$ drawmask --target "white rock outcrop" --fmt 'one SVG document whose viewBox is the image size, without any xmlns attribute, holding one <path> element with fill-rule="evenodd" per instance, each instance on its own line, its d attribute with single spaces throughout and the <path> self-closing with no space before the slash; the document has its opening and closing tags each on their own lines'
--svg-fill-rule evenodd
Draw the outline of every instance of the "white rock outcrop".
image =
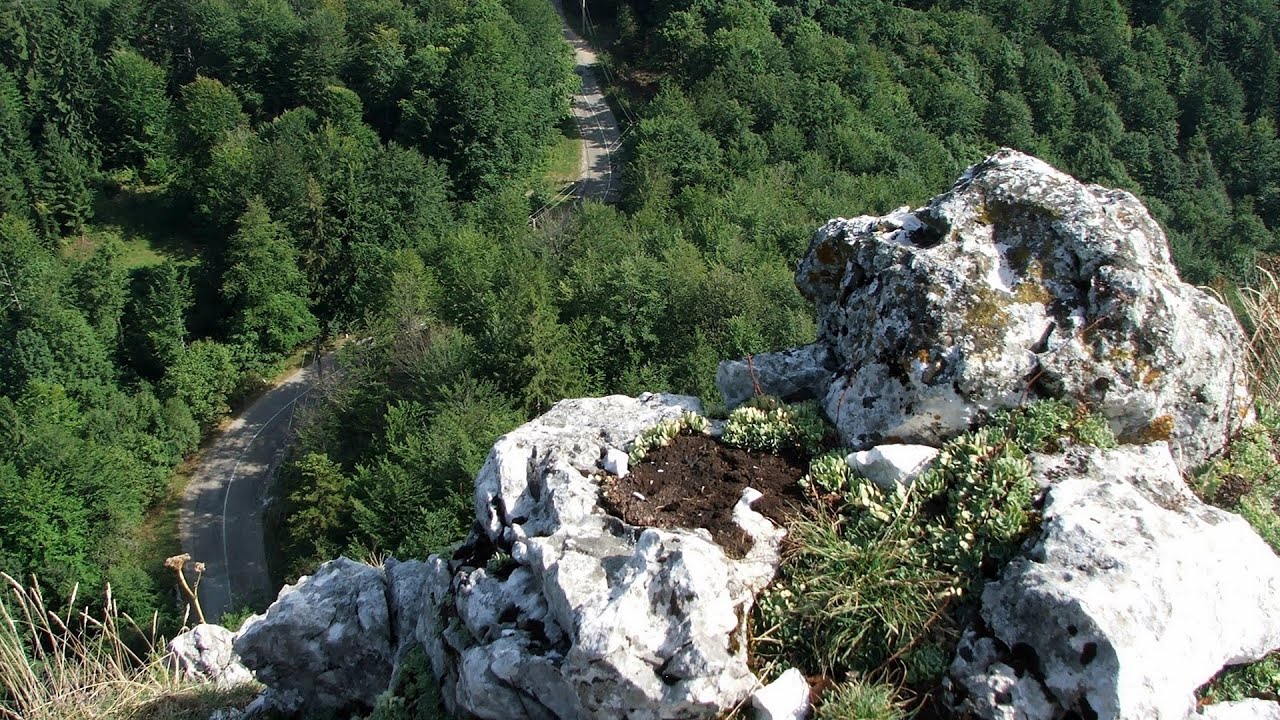
<svg viewBox="0 0 1280 720">
<path fill-rule="evenodd" d="M 770 684 L 754 692 L 751 697 L 755 720 L 804 720 L 809 717 L 811 710 L 810 687 L 804 675 L 797 668 L 790 668 Z"/>
<path fill-rule="evenodd" d="M 1280 703 L 1268 700 L 1254 699 L 1214 704 L 1202 707 L 1199 714 L 1192 717 L 1202 720 L 1280 720 Z"/>
<path fill-rule="evenodd" d="M 980 718 L 1050 719 L 1068 716 L 1128 719 L 1165 718 L 1181 720 L 1195 713 L 1195 691 L 1225 666 L 1257 660 L 1280 647 L 1280 559 L 1242 518 L 1202 503 L 1185 485 L 1166 443 L 1112 450 L 1075 449 L 1061 455 L 1037 457 L 1036 473 L 1048 487 L 1039 542 L 1005 568 L 999 580 L 988 584 L 982 595 L 983 630 L 967 632 L 949 673 L 959 709 Z"/>
<path fill-rule="evenodd" d="M 394 648 L 384 571 L 343 557 L 321 565 L 313 575 L 300 578 L 296 585 L 284 588 L 265 614 L 251 617 L 236 635 L 234 649 L 257 678 L 273 690 L 273 701 L 281 710 L 320 713 L 371 707 L 377 696 L 387 688 L 392 668 Z"/>
<path fill-rule="evenodd" d="M 200 682 L 209 682 L 222 687 L 237 685 L 253 681 L 253 677 L 233 649 L 234 633 L 221 625 L 199 624 L 178 635 L 169 642 L 166 649 L 176 668 L 190 680 Z"/>
<path fill-rule="evenodd" d="M 914 479 L 927 470 L 939 452 L 937 448 L 921 445 L 898 444 L 876 446 L 868 450 L 852 453 L 847 456 L 846 461 L 855 472 L 868 479 L 887 491 L 892 491 L 896 485 L 909 486 Z"/>
<path fill-rule="evenodd" d="M 544 415 L 497 440 L 476 482 L 477 530 L 452 561 L 432 558 L 428 609 L 417 630 L 438 675 L 448 709 L 462 717 L 513 720 L 525 718 L 628 718 L 635 720 L 714 717 L 746 698 L 758 682 L 746 664 L 746 622 L 756 594 L 771 580 L 777 566 L 782 532 L 743 502 L 734 512 L 755 540 L 753 549 L 741 561 L 727 557 L 706 531 L 633 528 L 597 509 L 599 466 L 607 448 L 623 449 L 646 428 L 700 407 L 692 397 L 647 395 L 563 401 Z"/>
<path fill-rule="evenodd" d="M 936 445 L 966 429 L 983 412 L 1043 396 L 1074 397 L 1103 413 L 1123 442 L 1169 439 L 1181 467 L 1194 466 L 1220 449 L 1226 437 L 1250 415 L 1241 330 L 1228 309 L 1201 290 L 1181 282 L 1170 260 L 1165 234 L 1132 194 L 1080 183 L 1038 159 L 1005 149 L 969 169 L 950 190 L 919 210 L 900 209 L 886 216 L 831 220 L 815 236 L 797 272 L 797 287 L 818 306 L 819 346 L 752 358 L 755 368 L 790 367 L 797 357 L 822 357 L 836 369 L 819 379 L 815 371 L 792 376 L 789 394 L 817 393 L 848 444 L 858 450 L 889 441 Z M 721 365 L 721 390 L 731 406 L 742 399 L 742 360 Z"/>
</svg>

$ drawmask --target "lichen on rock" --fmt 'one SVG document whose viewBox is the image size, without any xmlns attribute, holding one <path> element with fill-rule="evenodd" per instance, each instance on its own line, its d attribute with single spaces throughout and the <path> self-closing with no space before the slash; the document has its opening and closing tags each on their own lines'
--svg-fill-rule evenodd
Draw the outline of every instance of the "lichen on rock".
<svg viewBox="0 0 1280 720">
<path fill-rule="evenodd" d="M 966 429 L 985 412 L 1042 397 L 1072 397 L 1106 416 L 1120 440 L 1168 439 L 1181 468 L 1194 467 L 1216 452 L 1250 413 L 1242 331 L 1228 309 L 1206 293 L 1180 281 L 1169 257 L 1166 236 L 1139 201 L 1127 192 L 1083 184 L 1034 158 L 1004 149 L 966 171 L 953 188 L 917 210 L 902 208 L 884 216 L 833 220 L 817 232 L 796 274 L 797 287 L 818 307 L 820 337 L 800 357 L 820 357 L 837 368 L 824 376 L 803 373 L 809 388 L 786 387 L 791 395 L 816 394 L 848 443 L 858 450 L 887 441 L 938 444 Z M 720 389 L 731 404 L 744 395 L 741 360 L 723 364 Z M 753 379 L 768 394 L 777 383 L 768 371 Z M 763 354 L 753 364 L 770 370 L 781 362 Z"/>
</svg>

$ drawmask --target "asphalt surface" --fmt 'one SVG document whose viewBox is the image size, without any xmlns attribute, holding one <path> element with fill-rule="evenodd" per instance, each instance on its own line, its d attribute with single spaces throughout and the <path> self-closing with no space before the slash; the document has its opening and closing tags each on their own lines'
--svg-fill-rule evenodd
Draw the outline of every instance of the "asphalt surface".
<svg viewBox="0 0 1280 720">
<path fill-rule="evenodd" d="M 618 199 L 620 189 L 615 181 L 614 152 L 620 144 L 621 132 L 616 117 L 605 99 L 597 74 L 598 59 L 595 52 L 582 37 L 577 34 L 567 21 L 561 0 L 553 3 L 561 16 L 564 38 L 574 48 L 576 64 L 575 70 L 581 81 L 580 91 L 572 97 L 572 112 L 584 142 L 576 194 L 578 198 L 612 203 Z"/>
<path fill-rule="evenodd" d="M 262 514 L 267 500 L 270 481 L 290 439 L 294 413 L 323 376 L 329 376 L 337 370 L 333 352 L 322 356 L 320 361 L 295 372 L 258 398 L 213 440 L 205 450 L 188 485 L 180 514 L 179 528 L 183 549 L 196 562 L 204 562 L 206 569 L 197 591 L 207 622 L 217 622 L 224 612 L 238 610 L 247 605 L 263 608 L 279 590 L 271 586 L 266 563 Z"/>
</svg>

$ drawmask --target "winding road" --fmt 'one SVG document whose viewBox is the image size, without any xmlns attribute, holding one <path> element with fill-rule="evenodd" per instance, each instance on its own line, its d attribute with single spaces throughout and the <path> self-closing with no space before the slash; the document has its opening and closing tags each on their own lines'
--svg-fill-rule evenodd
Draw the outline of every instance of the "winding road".
<svg viewBox="0 0 1280 720">
<path fill-rule="evenodd" d="M 614 113 L 606 101 L 597 73 L 599 63 L 595 50 L 570 26 L 561 0 L 554 0 L 553 5 L 561 18 L 564 37 L 575 52 L 575 72 L 581 80 L 579 91 L 572 97 L 571 110 L 583 141 L 583 148 L 577 181 L 564 193 L 565 199 L 594 200 L 602 202 L 616 202 L 620 189 L 615 180 L 614 153 L 621 144 L 622 133 Z"/>
<path fill-rule="evenodd" d="M 296 371 L 245 409 L 204 451 L 185 492 L 178 526 L 183 550 L 206 568 L 197 592 L 206 620 L 216 623 L 224 613 L 247 606 L 264 607 L 275 595 L 267 569 L 264 541 L 263 514 L 272 475 L 288 444 L 294 411 L 321 379 L 315 364 Z M 598 61 L 595 51 L 570 27 L 560 0 L 552 1 L 561 18 L 565 40 L 574 48 L 577 74 L 581 80 L 580 90 L 572 99 L 572 112 L 584 143 L 578 179 L 549 206 L 572 199 L 616 202 L 620 189 L 615 181 L 614 152 L 620 145 L 622 135 L 615 115 L 605 100 L 596 71 Z M 320 367 L 336 370 L 332 353 L 321 357 Z"/>
<path fill-rule="evenodd" d="M 247 605 L 262 607 L 276 595 L 267 571 L 262 517 L 271 478 L 290 437 L 293 414 L 326 373 L 337 371 L 333 353 L 295 372 L 255 400 L 206 447 L 186 489 L 178 525 L 183 549 L 195 561 L 204 562 L 206 569 L 197 591 L 206 620 L 216 622 L 225 612 L 237 610 Z"/>
</svg>

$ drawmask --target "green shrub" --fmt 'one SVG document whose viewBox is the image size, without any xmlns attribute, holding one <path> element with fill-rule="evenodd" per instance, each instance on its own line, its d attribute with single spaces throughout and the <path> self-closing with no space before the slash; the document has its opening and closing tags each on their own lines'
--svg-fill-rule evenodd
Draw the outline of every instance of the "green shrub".
<svg viewBox="0 0 1280 720">
<path fill-rule="evenodd" d="M 447 720 L 448 716 L 443 709 L 443 701 L 428 660 L 421 646 L 416 646 L 404 656 L 392 687 L 378 699 L 376 706 L 366 720 Z"/>
<path fill-rule="evenodd" d="M 849 484 L 853 475 L 852 471 L 846 460 L 847 456 L 851 451 L 847 448 L 841 448 L 821 455 L 813 459 L 810 464 L 809 471 L 800 481 L 801 486 L 807 489 L 811 488 L 819 492 L 827 494 L 844 493 L 849 489 Z"/>
<path fill-rule="evenodd" d="M 725 424 L 722 440 L 727 444 L 751 450 L 779 453 L 786 451 L 794 451 L 810 457 L 817 455 L 823 450 L 829 427 L 813 401 L 788 406 L 772 397 L 762 396 L 753 399 L 733 411 Z"/>
<path fill-rule="evenodd" d="M 709 429 L 710 425 L 706 418 L 696 413 L 690 411 L 682 414 L 680 418 L 672 420 L 665 420 L 644 431 L 632 444 L 632 448 L 629 452 L 629 459 L 632 464 L 638 463 L 644 459 L 650 451 L 666 446 L 676 437 L 683 433 L 706 433 Z"/>
</svg>

